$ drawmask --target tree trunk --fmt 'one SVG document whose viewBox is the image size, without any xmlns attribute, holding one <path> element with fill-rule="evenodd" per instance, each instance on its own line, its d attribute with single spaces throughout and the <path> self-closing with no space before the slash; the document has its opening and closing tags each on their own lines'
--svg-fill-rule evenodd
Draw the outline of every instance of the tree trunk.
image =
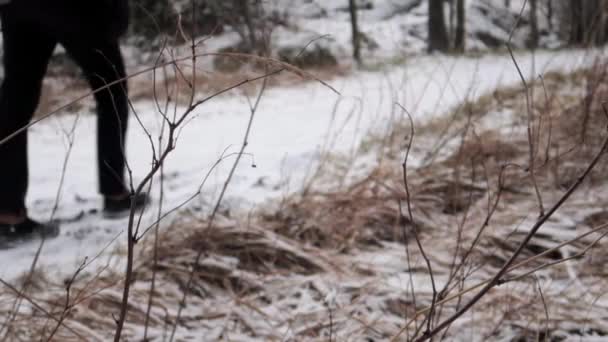
<svg viewBox="0 0 608 342">
<path fill-rule="evenodd" d="M 446 52 L 449 48 L 449 43 L 445 21 L 444 13 L 443 0 L 429 0 L 429 10 L 428 33 L 429 31 L 428 40 L 428 52 L 439 51 Z"/>
<path fill-rule="evenodd" d="M 249 3 L 248 1 L 243 1 L 241 4 L 241 9 L 244 21 L 245 21 L 245 26 L 247 27 L 249 43 L 248 44 L 251 51 L 255 51 L 259 48 L 256 35 L 256 29 L 252 19 Z"/>
<path fill-rule="evenodd" d="M 603 38 L 603 22 L 604 18 L 602 9 L 600 3 L 603 1 L 597 0 L 596 3 L 593 3 L 594 7 L 590 9 L 593 13 L 592 18 L 592 25 L 590 29 L 590 33 L 587 40 L 590 44 L 601 45 Z"/>
<path fill-rule="evenodd" d="M 583 2 L 582 18 L 584 34 L 583 43 L 588 46 L 594 44 L 599 45 L 603 44 L 604 40 L 605 4 L 604 0 L 587 0 Z"/>
<path fill-rule="evenodd" d="M 551 32 L 553 29 L 553 20 L 554 12 L 553 1 L 551 0 L 547 0 L 547 17 L 548 27 Z"/>
<path fill-rule="evenodd" d="M 539 34 L 537 16 L 538 11 L 537 6 L 537 0 L 530 0 L 530 21 L 531 31 L 529 39 L 529 45 L 528 43 L 529 48 L 534 49 L 538 48 L 539 38 Z"/>
<path fill-rule="evenodd" d="M 456 14 L 457 18 L 456 23 L 455 42 L 454 46 L 456 51 L 460 52 L 464 52 L 466 43 L 466 23 L 465 4 L 465 0 L 457 0 L 457 5 Z"/>
<path fill-rule="evenodd" d="M 360 45 L 361 41 L 360 37 L 360 33 L 358 25 L 357 10 L 355 0 L 349 0 L 349 8 L 351 19 L 352 34 L 353 56 L 358 65 L 362 64 L 360 49 Z"/>
<path fill-rule="evenodd" d="M 570 0 L 571 21 L 570 36 L 570 45 L 578 45 L 583 43 L 584 37 L 583 13 L 583 4 L 581 0 Z"/>
<path fill-rule="evenodd" d="M 600 0 L 599 9 L 598 8 L 599 18 L 600 16 L 597 30 L 596 45 L 600 46 L 606 43 L 607 39 L 606 31 L 608 24 L 608 16 L 606 10 L 607 0 Z"/>
<path fill-rule="evenodd" d="M 455 17 L 456 13 L 455 6 L 455 0 L 448 0 L 449 4 L 448 23 L 448 39 L 452 45 L 455 41 Z"/>
</svg>

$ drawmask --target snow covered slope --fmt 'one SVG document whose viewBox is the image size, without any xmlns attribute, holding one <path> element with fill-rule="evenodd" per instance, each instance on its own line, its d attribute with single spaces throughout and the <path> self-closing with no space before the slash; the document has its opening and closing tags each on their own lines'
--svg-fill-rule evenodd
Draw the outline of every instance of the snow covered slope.
<svg viewBox="0 0 608 342">
<path fill-rule="evenodd" d="M 317 159 L 323 146 L 337 153 L 349 153 L 358 146 L 367 132 L 385 129 L 391 119 L 399 119 L 392 106 L 396 101 L 412 112 L 418 122 L 439 116 L 469 96 L 473 98 L 498 87 L 520 82 L 509 56 L 490 56 L 477 59 L 436 56 L 414 58 L 406 65 L 375 72 L 359 72 L 347 77 L 334 79 L 331 84 L 341 92 L 341 97 L 315 82 L 291 87 L 269 89 L 263 98 L 254 123 L 247 152 L 253 156 L 244 158 L 227 193 L 231 210 L 247 211 L 269 199 L 280 198 L 283 194 L 298 190 Z M 58 218 L 68 220 L 84 211 L 85 217 L 72 223 L 66 222 L 60 237 L 47 242 L 39 264 L 52 274 L 71 274 L 86 256 L 93 257 L 111 243 L 110 250 L 124 245 L 126 220 L 106 220 L 91 212 L 100 206 L 100 198 L 96 195 L 94 117 L 84 112 L 78 120 L 57 214 Z M 249 105 L 243 94 L 236 92 L 219 97 L 201 107 L 180 134 L 176 151 L 167 162 L 164 210 L 172 209 L 197 191 L 202 179 L 222 153 L 236 152 L 241 143 L 249 116 Z M 61 176 L 64 159 L 68 150 L 65 132 L 70 130 L 77 116 L 67 115 L 54 117 L 33 127 L 30 132 L 31 179 L 28 200 L 32 216 L 41 219 L 50 218 Z M 574 51 L 557 53 L 541 53 L 534 58 L 528 53 L 517 57 L 527 76 L 551 70 L 569 71 L 591 63 L 595 53 Z M 151 166 L 150 143 L 135 119 L 130 126 L 128 140 L 128 159 L 136 180 L 140 179 Z M 38 245 L 33 243 L 22 248 L 0 252 L 1 259 L 14 261 L 1 265 L 0 277 L 11 279 L 28 269 Z M 230 159 L 213 172 L 202 193 L 188 208 L 207 214 L 231 164 Z M 160 119 L 152 102 L 140 102 L 135 105 L 141 121 L 153 136 L 159 131 Z M 158 203 L 156 201 L 144 217 L 144 225 L 153 221 Z M 152 193 L 158 200 L 158 190 L 156 181 Z M 105 256 L 98 261 L 104 263 L 109 259 Z"/>
</svg>

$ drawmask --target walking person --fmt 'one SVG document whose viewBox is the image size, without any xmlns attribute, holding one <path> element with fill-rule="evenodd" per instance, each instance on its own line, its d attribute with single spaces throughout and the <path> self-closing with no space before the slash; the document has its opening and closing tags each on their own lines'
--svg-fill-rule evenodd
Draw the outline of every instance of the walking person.
<svg viewBox="0 0 608 342">
<path fill-rule="evenodd" d="M 0 141 L 27 125 L 32 118 L 39 102 L 42 84 L 48 63 L 56 46 L 62 45 L 70 57 L 78 64 L 92 89 L 98 89 L 112 83 L 108 88 L 95 93 L 97 109 L 97 157 L 99 190 L 104 198 L 104 215 L 117 216 L 129 210 L 131 201 L 124 177 L 125 161 L 124 149 L 129 109 L 125 68 L 118 41 L 128 28 L 128 0 L 0 0 L 0 18 L 2 31 L 4 78 L 0 90 Z M 34 236 L 56 236 L 60 228 L 54 223 L 41 223 L 29 217 L 25 203 L 28 181 L 27 131 L 18 134 L 0 146 L 0 239 L 9 240 L 27 238 Z M 134 200 L 139 208 L 147 202 L 147 195 L 140 195 Z"/>
</svg>

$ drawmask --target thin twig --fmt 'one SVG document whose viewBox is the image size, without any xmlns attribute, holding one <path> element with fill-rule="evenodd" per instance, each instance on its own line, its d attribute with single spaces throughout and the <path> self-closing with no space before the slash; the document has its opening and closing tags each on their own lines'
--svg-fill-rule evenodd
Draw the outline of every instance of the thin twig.
<svg viewBox="0 0 608 342">
<path fill-rule="evenodd" d="M 249 143 L 249 138 L 256 112 L 262 96 L 266 88 L 268 77 L 263 78 L 263 83 L 256 100 L 255 105 L 251 107 L 251 112 L 240 150 L 232 167 L 228 174 L 210 217 L 209 217 L 207 226 L 205 230 L 208 231 L 211 229 L 228 187 L 236 171 L 236 169 Z M 199 264 L 204 252 L 202 245 L 198 250 L 187 282 L 184 291 L 183 295 L 180 301 L 177 313 L 172 329 L 169 341 L 171 342 L 174 340 L 176 331 L 178 326 L 182 311 L 186 304 L 186 300 L 189 293 Z M 272 71 L 269 75 L 275 74 Z"/>
<path fill-rule="evenodd" d="M 429 312 L 427 326 L 427 331 L 431 331 L 431 326 L 433 319 L 435 303 L 437 299 L 437 291 L 432 266 L 430 261 L 419 238 L 417 228 L 413 216 L 411 205 L 411 199 L 407 175 L 407 162 L 415 134 L 414 122 L 410 113 L 402 106 L 399 103 L 398 105 L 407 115 L 409 119 L 411 129 L 405 157 L 402 166 L 404 187 L 406 192 L 408 214 L 414 237 L 417 245 L 426 264 L 427 270 L 428 270 L 433 292 L 431 308 Z M 404 232 L 405 234 L 405 227 Z"/>
<path fill-rule="evenodd" d="M 592 234 L 608 228 L 608 222 L 592 229 L 587 232 L 576 237 L 565 241 L 543 252 L 528 258 L 512 266 L 507 270 L 506 275 L 513 271 L 527 265 L 556 251 L 565 246 L 570 245 Z M 471 292 L 489 283 L 493 279 L 487 279 L 487 280 L 480 282 L 457 293 L 438 301 L 437 304 L 444 304 L 448 302 L 461 297 L 466 294 Z M 390 340 L 393 342 L 397 341 L 399 338 L 407 329 L 412 324 L 416 321 L 418 317 L 424 314 L 430 310 L 430 306 L 420 310 L 408 321 L 408 323 Z M 602 233 L 602 236 L 608 233 Z M 594 241 L 591 245 L 595 244 Z"/>
<path fill-rule="evenodd" d="M 74 136 L 76 128 L 81 115 L 77 115 L 70 130 L 64 132 L 68 144 L 66 154 L 63 161 L 59 183 L 57 189 L 54 203 L 49 220 L 52 222 L 54 219 L 59 206 L 59 204 L 64 186 L 65 178 L 70 157 L 73 150 L 74 142 Z M 24 293 L 27 292 L 41 254 L 46 242 L 46 239 L 43 235 L 36 251 L 34 258 L 30 266 L 29 271 L 21 289 L 20 292 Z M 0 330 L 0 334 L 5 329 L 7 330 L 2 339 L 3 342 L 8 338 L 10 331 L 10 326 L 17 316 L 20 310 L 22 299 L 18 294 L 14 301 L 8 317 Z"/>
<path fill-rule="evenodd" d="M 404 107 L 397 103 L 397 104 L 406 114 L 410 122 L 410 133 L 408 138 L 408 142 L 406 147 L 406 151 L 402 165 L 404 186 L 406 193 L 406 199 L 409 219 L 412 226 L 414 225 L 413 216 L 411 205 L 409 186 L 409 183 L 407 179 L 407 164 L 412 145 L 415 132 L 415 129 L 412 117 L 408 111 Z M 416 297 L 411 264 L 411 258 L 409 249 L 408 234 L 405 220 L 402 212 L 401 201 L 399 200 L 398 204 L 399 206 L 401 226 L 402 228 L 403 240 L 406 256 L 406 260 L 408 268 L 409 283 L 411 288 L 412 300 L 414 307 L 416 307 Z"/>
<path fill-rule="evenodd" d="M 536 285 L 539 292 L 541 298 L 541 302 L 542 302 L 545 315 L 545 332 L 543 340 L 546 342 L 548 340 L 549 330 L 549 321 L 550 321 L 548 308 L 542 289 L 539 279 L 535 276 Z"/>
<path fill-rule="evenodd" d="M 4 280 L 0 278 L 0 284 L 6 287 L 20 297 L 24 299 L 32 305 L 37 309 L 41 311 L 45 316 L 59 323 L 59 321 L 53 314 L 49 312 L 24 293 L 20 291 L 9 283 Z M 90 341 L 90 338 L 86 338 L 78 332 L 71 327 L 67 326 L 65 322 L 63 322 L 60 324 L 77 337 L 82 341 Z"/>
<path fill-rule="evenodd" d="M 532 238 L 537 232 L 547 221 L 570 197 L 578 188 L 597 164 L 608 147 L 608 136 L 604 141 L 600 150 L 585 170 L 577 179 L 566 192 L 545 214 L 538 219 L 524 239 L 510 257 L 501 268 L 489 282 L 470 300 L 459 310 L 440 324 L 427 334 L 426 334 L 415 341 L 424 341 L 435 335 L 461 316 L 465 313 L 482 298 L 493 288 L 498 285 L 503 276 L 507 273 L 509 268 L 524 249 Z"/>
<path fill-rule="evenodd" d="M 545 211 L 536 176 L 535 169 L 535 162 L 536 154 L 535 156 L 536 145 L 534 140 L 533 123 L 533 115 L 531 106 L 530 89 L 515 57 L 511 45 L 513 35 L 521 19 L 528 0 L 525 0 L 522 6 L 520 14 L 517 21 L 512 30 L 509 36 L 509 38 L 506 44 L 509 53 L 524 87 L 526 102 L 527 118 L 528 120 L 527 125 L 527 129 L 529 148 L 529 171 L 536 195 L 539 206 L 539 217 L 543 216 Z"/>
</svg>

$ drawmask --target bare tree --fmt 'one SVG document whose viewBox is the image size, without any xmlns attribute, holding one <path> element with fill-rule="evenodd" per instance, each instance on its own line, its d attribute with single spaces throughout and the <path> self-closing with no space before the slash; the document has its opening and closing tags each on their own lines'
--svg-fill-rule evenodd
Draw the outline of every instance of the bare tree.
<svg viewBox="0 0 608 342">
<path fill-rule="evenodd" d="M 530 0 L 530 24 L 531 30 L 529 39 L 528 43 L 528 47 L 535 50 L 538 46 L 539 40 L 539 33 L 537 16 L 538 10 L 538 4 L 537 0 Z"/>
<path fill-rule="evenodd" d="M 466 22 L 465 1 L 463 0 L 457 0 L 456 7 L 456 23 L 454 47 L 456 51 L 461 52 L 465 51 L 466 39 Z"/>
<path fill-rule="evenodd" d="M 561 8 L 562 14 L 561 16 L 562 24 L 569 28 L 567 31 L 567 39 L 571 45 L 587 46 L 604 44 L 608 38 L 607 33 L 607 22 L 608 18 L 606 14 L 607 10 L 607 4 L 605 0 L 587 0 L 585 1 L 571 0 Z"/>
<path fill-rule="evenodd" d="M 569 9 L 571 14 L 570 31 L 570 44 L 575 45 L 583 43 L 584 37 L 583 10 L 583 3 L 578 0 L 570 0 L 570 7 Z"/>
<path fill-rule="evenodd" d="M 357 63 L 360 65 L 362 64 L 360 49 L 360 33 L 358 24 L 357 11 L 355 0 L 349 0 L 349 8 L 351 20 L 352 34 L 353 56 Z"/>
<path fill-rule="evenodd" d="M 583 22 L 585 25 L 585 37 L 584 35 L 585 45 L 603 45 L 606 41 L 606 0 L 589 0 L 583 2 Z"/>
<path fill-rule="evenodd" d="M 439 51 L 447 51 L 449 48 L 449 41 L 446 28 L 443 4 L 444 0 L 429 0 L 429 8 L 428 33 L 429 31 L 428 40 L 428 52 Z"/>
<path fill-rule="evenodd" d="M 553 30 L 553 26 L 554 8 L 553 1 L 551 0 L 547 0 L 547 16 L 546 16 L 548 24 L 548 27 L 550 31 Z"/>
<path fill-rule="evenodd" d="M 249 38 L 249 42 L 251 50 L 254 50 L 258 45 L 258 39 L 256 36 L 256 30 L 253 22 L 252 15 L 249 2 L 243 0 L 239 5 L 245 25 L 247 29 Z"/>
<path fill-rule="evenodd" d="M 448 35 L 450 42 L 454 42 L 455 38 L 455 17 L 456 13 L 455 4 L 455 0 L 447 0 L 448 4 L 449 4 L 448 9 L 448 26 L 447 24 Z"/>
</svg>

